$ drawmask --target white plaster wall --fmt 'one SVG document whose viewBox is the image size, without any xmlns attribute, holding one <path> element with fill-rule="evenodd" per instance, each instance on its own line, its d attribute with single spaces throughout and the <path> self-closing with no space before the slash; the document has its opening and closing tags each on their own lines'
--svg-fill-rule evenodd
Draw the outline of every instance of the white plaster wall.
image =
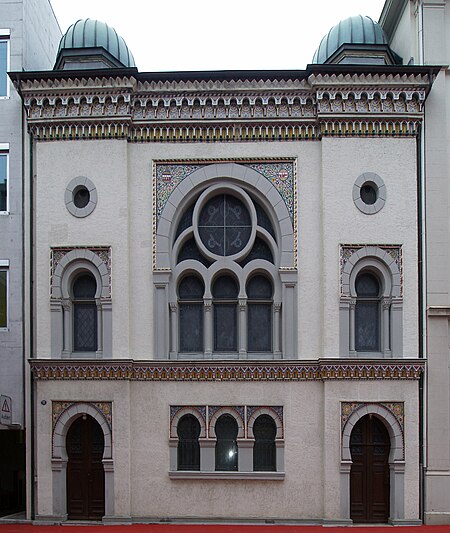
<svg viewBox="0 0 450 533">
<path fill-rule="evenodd" d="M 418 283 L 417 262 L 417 196 L 416 139 L 390 139 L 324 138 L 322 142 L 322 175 L 323 243 L 324 284 L 323 289 L 324 326 L 323 333 L 325 357 L 337 357 L 339 340 L 339 244 L 401 244 L 403 248 L 403 349 L 404 357 L 418 357 L 418 313 L 417 290 Z M 387 200 L 382 210 L 373 215 L 366 215 L 360 212 L 353 203 L 352 190 L 355 179 L 364 172 L 374 172 L 382 178 L 386 186 Z"/>
<path fill-rule="evenodd" d="M 49 264 L 49 248 L 53 246 L 96 245 L 111 245 L 113 261 L 113 357 L 120 358 L 153 359 L 152 218 L 153 214 L 152 163 L 154 159 L 208 159 L 242 157 L 296 157 L 298 165 L 298 324 L 298 358 L 338 357 L 339 335 L 339 243 L 403 244 L 404 257 L 404 356 L 417 357 L 417 332 L 416 167 L 414 139 L 327 139 L 320 142 L 208 144 L 170 145 L 166 144 L 129 144 L 120 140 L 48 142 L 37 142 L 36 224 L 37 306 L 37 357 L 50 357 Z M 352 194 L 353 183 L 360 174 L 368 171 L 378 173 L 385 181 L 388 196 L 385 207 L 377 215 L 365 216 L 353 205 Z M 64 206 L 64 190 L 71 179 L 79 175 L 87 176 L 97 187 L 98 203 L 94 212 L 84 219 L 74 218 Z"/>
<path fill-rule="evenodd" d="M 113 401 L 113 441 L 115 512 L 117 516 L 150 517 L 250 518 L 309 519 L 320 518 L 339 519 L 340 439 L 340 401 L 405 401 L 406 461 L 405 484 L 406 518 L 417 518 L 418 500 L 418 475 L 417 382 L 396 382 L 392 381 L 360 382 L 237 383 L 141 382 L 100 382 L 78 381 L 37 382 L 37 431 L 38 515 L 49 515 L 52 510 L 52 481 L 50 468 L 51 448 L 51 400 L 84 401 Z M 285 424 L 285 479 L 280 481 L 226 480 L 169 480 L 169 405 L 266 405 L 268 397 L 271 405 L 283 405 Z M 42 399 L 47 400 L 47 405 L 41 406 Z"/>
<path fill-rule="evenodd" d="M 113 267 L 112 278 L 112 296 L 114 304 L 113 324 L 121 327 L 113 327 L 113 349 L 115 358 L 129 357 L 129 307 L 128 292 L 129 272 L 128 209 L 128 172 L 127 141 L 106 141 L 72 141 L 56 143 L 37 143 L 36 156 L 36 208 L 35 212 L 36 244 L 35 254 L 36 274 L 37 357 L 50 357 L 50 313 L 49 298 L 50 276 L 49 262 L 50 258 L 50 246 L 65 246 L 106 245 L 111 246 Z M 96 185 L 98 196 L 97 207 L 91 215 L 85 218 L 77 218 L 72 216 L 65 207 L 64 194 L 68 184 L 75 176 L 86 176 Z M 140 313 L 137 307 L 133 312 Z"/>
</svg>

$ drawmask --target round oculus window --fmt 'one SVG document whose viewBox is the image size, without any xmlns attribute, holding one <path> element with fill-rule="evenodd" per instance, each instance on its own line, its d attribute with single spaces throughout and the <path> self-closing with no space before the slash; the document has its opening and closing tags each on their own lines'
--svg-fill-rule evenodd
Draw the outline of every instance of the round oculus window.
<svg viewBox="0 0 450 533">
<path fill-rule="evenodd" d="M 90 194 L 88 189 L 84 186 L 80 186 L 75 189 L 73 193 L 73 203 L 74 203 L 76 207 L 81 209 L 86 207 L 88 204 L 90 200 Z"/>
<path fill-rule="evenodd" d="M 372 182 L 366 182 L 361 186 L 360 195 L 363 202 L 367 205 L 374 205 L 377 200 L 378 196 L 377 192 L 379 188 Z"/>
<path fill-rule="evenodd" d="M 219 256 L 230 256 L 242 251 L 249 241 L 252 231 L 252 223 L 250 213 L 242 201 L 235 197 L 227 194 L 222 194 L 209 199 L 201 210 L 199 215 L 198 224 L 198 230 L 200 238 L 204 246 L 212 253 Z"/>
</svg>

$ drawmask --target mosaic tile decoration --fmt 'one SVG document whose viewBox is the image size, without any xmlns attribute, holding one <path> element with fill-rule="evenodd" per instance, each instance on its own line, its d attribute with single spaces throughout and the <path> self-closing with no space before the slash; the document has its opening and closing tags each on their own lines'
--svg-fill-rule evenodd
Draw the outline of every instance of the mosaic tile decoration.
<svg viewBox="0 0 450 533">
<path fill-rule="evenodd" d="M 403 268 L 402 245 L 373 244 L 369 244 L 341 244 L 340 247 L 339 261 L 340 267 L 340 292 L 343 296 L 343 285 L 342 278 L 345 265 L 351 256 L 358 250 L 367 246 L 371 246 L 379 248 L 388 253 L 394 260 L 397 265 L 400 275 L 400 295 L 403 296 Z"/>
<path fill-rule="evenodd" d="M 171 433 L 172 429 L 173 420 L 176 415 L 182 410 L 191 410 L 195 411 L 200 414 L 201 419 L 202 417 L 204 427 L 207 427 L 206 423 L 207 419 L 207 409 L 206 405 L 199 405 L 201 406 L 193 405 L 171 405 L 170 407 L 169 436 L 174 438 L 178 435 Z"/>
<path fill-rule="evenodd" d="M 262 409 L 266 409 L 273 412 L 277 415 L 281 422 L 281 434 L 284 439 L 284 423 L 283 410 L 283 406 L 275 406 L 265 405 L 263 406 L 247 406 L 246 413 L 247 411 L 246 424 L 246 436 L 247 434 L 247 430 L 249 421 L 252 416 L 257 410 Z"/>
<path fill-rule="evenodd" d="M 156 203 L 153 208 L 156 214 L 155 231 L 162 212 L 172 192 L 184 179 L 203 166 L 219 163 L 232 162 L 249 167 L 262 175 L 275 186 L 285 203 L 294 225 L 295 211 L 295 188 L 296 176 L 295 161 L 291 158 L 283 160 L 278 159 L 274 160 L 227 159 L 219 160 L 171 161 L 155 161 L 154 166 L 154 196 Z"/>
<path fill-rule="evenodd" d="M 348 420 L 353 414 L 356 411 L 360 408 L 367 405 L 380 405 L 386 408 L 395 417 L 399 424 L 401 428 L 402 432 L 404 432 L 404 423 L 405 419 L 404 410 L 404 402 L 341 402 L 341 432 L 343 431 L 346 424 Z"/>
<path fill-rule="evenodd" d="M 52 451 L 54 448 L 54 440 L 55 428 L 57 423 L 59 419 L 66 410 L 71 407 L 75 405 L 84 404 L 88 404 L 93 407 L 101 414 L 103 418 L 107 421 L 110 432 L 112 435 L 112 402 L 91 402 L 69 401 L 52 401 Z"/>
</svg>

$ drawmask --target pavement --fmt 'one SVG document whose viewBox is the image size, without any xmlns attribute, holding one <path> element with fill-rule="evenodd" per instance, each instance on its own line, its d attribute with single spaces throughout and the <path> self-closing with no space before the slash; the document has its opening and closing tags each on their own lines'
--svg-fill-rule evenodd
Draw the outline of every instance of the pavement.
<svg viewBox="0 0 450 533">
<path fill-rule="evenodd" d="M 287 525 L 274 525 L 270 524 L 264 525 L 216 524 L 143 524 L 115 525 L 84 523 L 84 524 L 67 522 L 63 525 L 6 524 L 0 522 L 0 533 L 450 533 L 450 525 L 422 526 L 376 526 L 378 525 L 341 527 L 329 526 Z"/>
</svg>

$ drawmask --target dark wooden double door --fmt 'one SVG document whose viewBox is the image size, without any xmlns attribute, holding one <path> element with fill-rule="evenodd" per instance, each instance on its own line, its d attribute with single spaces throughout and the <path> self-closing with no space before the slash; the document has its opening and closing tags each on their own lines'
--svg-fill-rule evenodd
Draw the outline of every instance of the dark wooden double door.
<svg viewBox="0 0 450 533">
<path fill-rule="evenodd" d="M 67 510 L 69 519 L 90 520 L 99 520 L 105 515 L 105 491 L 104 470 L 102 461 L 104 449 L 104 439 L 103 432 L 99 424 L 91 417 L 86 415 L 74 421 L 67 433 L 66 446 L 68 458 L 67 471 Z"/>
<path fill-rule="evenodd" d="M 390 439 L 386 427 L 376 416 L 368 415 L 358 421 L 351 434 L 350 444 L 352 463 L 350 481 L 350 517 L 356 523 L 387 523 L 389 516 L 389 487 L 390 483 L 389 476 L 389 467 Z"/>
</svg>

